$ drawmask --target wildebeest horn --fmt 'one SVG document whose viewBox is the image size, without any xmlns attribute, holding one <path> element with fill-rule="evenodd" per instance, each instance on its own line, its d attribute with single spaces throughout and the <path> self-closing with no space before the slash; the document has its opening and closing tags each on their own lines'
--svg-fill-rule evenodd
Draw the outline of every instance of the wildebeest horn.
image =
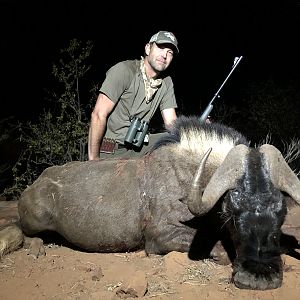
<svg viewBox="0 0 300 300">
<path fill-rule="evenodd" d="M 201 206 L 201 179 L 205 166 L 207 159 L 210 154 L 213 148 L 209 148 L 202 158 L 199 164 L 199 166 L 195 175 L 194 176 L 193 182 L 188 196 L 187 203 L 189 210 L 194 214 L 198 214 L 196 213 L 199 209 L 199 206 Z"/>
<path fill-rule="evenodd" d="M 273 146 L 268 144 L 263 144 L 259 150 L 264 156 L 270 176 L 270 178 L 275 187 L 280 190 L 285 192 L 291 196 L 299 205 L 300 203 L 300 181 L 295 174 L 291 169 L 285 160 L 281 153 L 277 148 Z"/>
<path fill-rule="evenodd" d="M 203 160 L 207 161 L 204 156 L 199 166 L 198 171 L 194 177 L 193 185 L 187 200 L 187 204 L 190 211 L 195 215 L 202 215 L 211 209 L 217 201 L 226 191 L 235 187 L 238 179 L 244 174 L 245 164 L 245 158 L 249 151 L 248 147 L 244 145 L 239 145 L 230 150 L 223 162 L 217 169 L 211 178 L 206 187 L 201 198 L 200 183 L 200 178 L 199 174 L 204 167 Z M 205 154 L 208 156 L 210 152 Z"/>
</svg>

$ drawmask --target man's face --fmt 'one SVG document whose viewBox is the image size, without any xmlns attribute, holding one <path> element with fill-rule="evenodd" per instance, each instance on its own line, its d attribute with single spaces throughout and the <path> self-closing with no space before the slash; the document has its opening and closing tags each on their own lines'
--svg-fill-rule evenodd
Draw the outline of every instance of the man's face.
<svg viewBox="0 0 300 300">
<path fill-rule="evenodd" d="M 161 72 L 167 69 L 173 59 L 174 54 L 174 50 L 170 44 L 158 44 L 154 43 L 152 44 L 147 44 L 146 49 L 147 59 L 152 68 L 157 72 Z"/>
</svg>

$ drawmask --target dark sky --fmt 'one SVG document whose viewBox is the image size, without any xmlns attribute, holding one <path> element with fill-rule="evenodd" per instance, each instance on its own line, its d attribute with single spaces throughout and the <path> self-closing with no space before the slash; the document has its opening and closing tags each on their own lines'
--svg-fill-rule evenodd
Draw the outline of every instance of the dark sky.
<svg viewBox="0 0 300 300">
<path fill-rule="evenodd" d="M 179 104 L 198 107 L 201 99 L 209 101 L 227 75 L 233 63 L 234 57 L 243 55 L 243 59 L 228 85 L 240 85 L 249 80 L 266 80 L 269 76 L 287 80 L 300 77 L 300 1 L 206 1 L 194 1 L 175 4 L 171 1 L 140 1 L 136 3 L 129 1 L 91 1 L 87 0 L 33 1 L 0 0 L 0 8 L 2 79 L 0 95 L 1 99 L 1 108 L 0 117 L 11 115 L 26 116 L 26 109 L 33 114 L 43 107 L 44 89 L 50 87 L 51 65 L 58 58 L 59 49 L 66 47 L 70 39 L 77 38 L 83 41 L 92 40 L 94 44 L 91 75 L 95 81 L 102 81 L 107 68 L 120 60 L 138 58 L 143 54 L 144 47 L 151 35 L 160 30 L 173 31 L 179 40 L 180 53 L 173 65 L 174 81 Z"/>
</svg>

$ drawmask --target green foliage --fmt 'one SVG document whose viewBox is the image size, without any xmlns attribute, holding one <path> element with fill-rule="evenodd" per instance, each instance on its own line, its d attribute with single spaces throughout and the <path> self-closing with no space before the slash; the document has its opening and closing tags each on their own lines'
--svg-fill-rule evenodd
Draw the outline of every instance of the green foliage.
<svg viewBox="0 0 300 300">
<path fill-rule="evenodd" d="M 84 45 L 79 41 L 75 39 L 71 41 L 67 48 L 61 50 L 61 58 L 58 63 L 53 64 L 52 73 L 54 77 L 59 82 L 58 91 L 50 93 L 50 102 L 49 109 L 44 111 L 39 117 L 36 123 L 29 121 L 23 123 L 19 123 L 17 127 L 19 131 L 18 141 L 22 144 L 21 154 L 12 169 L 14 182 L 12 186 L 4 190 L 4 196 L 15 199 L 19 197 L 20 193 L 38 177 L 46 167 L 57 165 L 61 165 L 71 161 L 82 161 L 87 159 L 86 149 L 87 147 L 88 125 L 88 120 L 85 110 L 82 106 L 81 102 L 80 85 L 81 81 L 91 67 L 85 64 L 91 53 L 92 47 L 92 43 L 88 42 Z"/>
</svg>

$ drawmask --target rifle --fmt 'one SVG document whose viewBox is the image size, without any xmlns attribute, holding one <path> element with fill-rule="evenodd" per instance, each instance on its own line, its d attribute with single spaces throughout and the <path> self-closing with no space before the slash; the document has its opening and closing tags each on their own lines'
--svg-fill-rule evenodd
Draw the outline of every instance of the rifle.
<svg viewBox="0 0 300 300">
<path fill-rule="evenodd" d="M 213 97 L 199 119 L 201 124 L 205 123 L 205 122 L 207 118 L 211 112 L 213 108 L 213 104 L 212 104 L 215 99 L 216 98 L 220 98 L 219 93 L 226 82 L 243 57 L 244 56 L 239 56 L 241 57 L 235 57 L 234 62 L 234 63 L 231 70 L 226 78 L 218 90 L 214 95 Z"/>
</svg>

